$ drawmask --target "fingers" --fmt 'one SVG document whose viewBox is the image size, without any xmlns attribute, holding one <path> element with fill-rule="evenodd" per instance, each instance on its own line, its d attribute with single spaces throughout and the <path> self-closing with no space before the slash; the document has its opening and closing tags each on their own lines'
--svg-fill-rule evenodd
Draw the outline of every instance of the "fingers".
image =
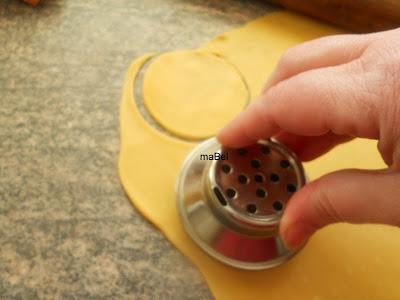
<svg viewBox="0 0 400 300">
<path fill-rule="evenodd" d="M 218 133 L 217 138 L 224 145 L 234 147 L 246 146 L 254 142 L 263 137 L 271 137 L 280 131 L 279 127 L 275 122 L 270 110 L 266 106 L 264 102 L 260 99 L 252 103 L 241 113 Z"/>
<path fill-rule="evenodd" d="M 344 143 L 354 138 L 349 136 L 343 135 L 337 135 L 330 132 L 324 135 L 320 136 L 311 137 L 307 137 L 292 134 L 285 132 L 281 132 L 274 137 L 290 149 L 297 154 L 301 161 L 307 161 L 312 160 L 322 155 L 341 143 Z"/>
<path fill-rule="evenodd" d="M 344 170 L 329 174 L 307 185 L 292 197 L 286 209 L 281 222 L 280 232 L 286 245 L 291 248 L 299 246 L 318 229 L 332 223 L 339 222 L 362 223 L 380 223 L 400 226 L 400 202 L 398 198 L 400 191 L 400 176 L 399 172 L 378 171 Z"/>
<path fill-rule="evenodd" d="M 269 88 L 284 80 L 294 76 L 300 73 L 319 68 L 345 64 L 360 57 L 367 46 L 372 37 L 371 33 L 370 35 L 340 35 L 325 37 L 307 42 L 290 49 L 282 56 L 274 73 L 266 85 L 263 94 L 266 94 Z M 260 137 L 268 137 L 280 131 L 279 125 L 269 118 L 268 119 L 269 112 L 263 105 L 264 102 L 255 102 L 247 108 L 245 112 L 227 126 L 218 136 L 222 143 L 233 146 L 242 146 L 253 142 Z M 285 83 L 285 87 L 291 87 Z M 268 124 L 260 124 L 265 121 Z M 313 82 L 308 83 L 313 85 Z"/>
<path fill-rule="evenodd" d="M 357 73 L 360 67 L 358 63 L 354 63 L 341 66 L 312 70 L 299 74 L 283 81 L 271 88 L 252 104 L 233 121 L 220 131 L 218 135 L 219 141 L 226 146 L 237 147 L 252 143 L 261 138 L 271 137 L 280 131 L 284 131 L 293 134 L 307 136 L 318 136 L 326 134 L 330 131 L 337 135 L 345 135 L 372 138 L 378 138 L 379 134 L 377 111 L 372 107 L 368 107 L 370 94 L 362 88 L 366 85 Z"/>
<path fill-rule="evenodd" d="M 368 45 L 372 35 L 352 35 L 348 34 L 346 35 L 337 35 L 324 37 L 306 42 L 289 49 L 281 58 L 274 72 L 268 81 L 264 89 L 264 91 L 273 86 L 279 82 L 302 72 L 314 69 L 338 65 L 344 64 L 360 57 Z"/>
</svg>

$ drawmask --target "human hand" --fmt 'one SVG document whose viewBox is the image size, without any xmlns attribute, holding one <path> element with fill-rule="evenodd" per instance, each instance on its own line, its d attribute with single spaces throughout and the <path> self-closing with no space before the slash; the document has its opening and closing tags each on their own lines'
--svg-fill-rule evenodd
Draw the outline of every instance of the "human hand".
<svg viewBox="0 0 400 300">
<path fill-rule="evenodd" d="M 360 170 L 352 169 L 336 171 L 311 182 L 294 194 L 285 211 L 281 221 L 280 232 L 286 245 L 291 248 L 299 246 L 319 228 L 334 222 L 369 223 L 382 223 L 400 226 L 400 29 L 364 35 L 341 35 L 326 37 L 304 43 L 288 50 L 282 57 L 260 97 L 219 133 L 218 138 L 222 144 L 232 147 L 238 147 L 253 143 L 259 139 L 274 136 L 298 154 L 299 158 L 304 161 L 311 160 L 328 151 L 336 145 L 348 141 L 354 137 L 370 138 L 379 140 L 378 149 L 388 168 L 383 170 Z"/>
</svg>

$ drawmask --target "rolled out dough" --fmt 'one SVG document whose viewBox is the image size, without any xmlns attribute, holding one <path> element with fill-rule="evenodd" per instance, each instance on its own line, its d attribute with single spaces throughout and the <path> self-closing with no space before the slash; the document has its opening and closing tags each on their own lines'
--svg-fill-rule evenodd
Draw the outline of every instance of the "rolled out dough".
<svg viewBox="0 0 400 300">
<path fill-rule="evenodd" d="M 181 164 L 195 143 L 168 136 L 154 129 L 139 113 L 133 97 L 133 82 L 139 69 L 150 56 L 146 55 L 133 62 L 127 73 L 124 85 L 120 114 L 121 136 L 121 148 L 119 164 L 119 174 L 124 187 L 130 199 L 140 212 L 160 229 L 170 241 L 188 257 L 202 272 L 214 296 L 219 299 L 400 299 L 399 275 L 400 271 L 400 232 L 398 228 L 380 225 L 360 225 L 338 224 L 329 226 L 313 236 L 303 250 L 288 263 L 273 269 L 262 271 L 243 271 L 226 266 L 209 257 L 191 241 L 182 228 L 177 214 L 174 188 Z M 333 28 L 299 16 L 283 12 L 269 15 L 251 22 L 243 27 L 221 35 L 204 46 L 200 51 L 216 53 L 228 61 L 243 74 L 253 98 L 258 94 L 264 81 L 272 70 L 282 52 L 287 48 L 302 41 L 337 32 Z M 242 98 L 234 95 L 213 99 L 220 106 L 234 107 L 229 116 L 222 114 L 210 114 L 209 118 L 218 118 L 210 123 L 206 118 L 201 127 L 197 127 L 195 118 L 174 121 L 175 110 L 170 110 L 167 106 L 178 101 L 185 107 L 175 114 L 182 117 L 189 110 L 195 117 L 205 109 L 212 109 L 213 103 L 201 101 L 202 86 L 196 87 L 196 77 L 173 78 L 174 83 L 156 92 L 150 84 L 146 88 L 147 95 L 156 98 L 145 100 L 147 106 L 160 123 L 182 135 L 200 137 L 215 133 L 219 126 L 244 105 Z M 305 165 L 306 171 L 311 179 L 341 168 L 380 168 L 385 167 L 376 150 L 376 142 L 357 140 L 338 147 L 322 157 Z M 196 73 L 207 72 L 215 69 L 194 52 L 188 51 L 186 57 L 169 56 L 176 62 L 167 62 L 161 59 L 148 76 L 168 76 L 168 70 L 180 70 L 182 64 L 195 66 Z M 243 94 L 240 83 L 229 69 L 221 65 L 213 76 L 231 77 L 222 79 L 221 89 L 228 86 Z M 192 87 L 191 94 L 182 93 L 181 83 Z M 216 83 L 207 83 L 221 96 Z"/>
</svg>

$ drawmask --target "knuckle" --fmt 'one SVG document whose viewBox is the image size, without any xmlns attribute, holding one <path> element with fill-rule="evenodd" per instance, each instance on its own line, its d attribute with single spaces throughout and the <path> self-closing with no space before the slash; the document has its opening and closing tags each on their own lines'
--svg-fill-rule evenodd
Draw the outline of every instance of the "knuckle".
<svg viewBox="0 0 400 300">
<path fill-rule="evenodd" d="M 357 87 L 353 96 L 357 99 L 358 105 L 362 104 L 363 111 L 368 113 L 374 119 L 379 120 L 379 127 L 390 127 L 385 129 L 386 130 L 400 124 L 400 62 L 400 44 L 393 43 L 383 35 L 376 38 L 372 41 L 362 57 L 357 60 L 357 68 L 354 70 L 356 79 L 353 85 Z"/>
<path fill-rule="evenodd" d="M 382 96 L 382 80 L 381 76 L 370 70 L 370 62 L 363 58 L 361 58 L 356 61 L 359 69 L 354 75 L 350 74 L 348 78 L 352 79 L 347 83 L 351 98 L 355 101 L 349 102 L 349 110 L 355 112 L 360 112 L 371 121 L 376 120 L 377 118 L 377 113 L 380 108 Z"/>
<path fill-rule="evenodd" d="M 375 103 L 376 110 L 379 117 L 380 134 L 378 148 L 386 163 L 397 163 L 398 157 L 394 154 L 396 142 L 400 140 L 400 50 L 400 43 L 397 39 L 393 39 L 391 33 L 399 34 L 400 30 L 394 31 L 390 31 L 385 35 L 378 37 L 371 45 L 371 52 L 369 55 L 370 65 L 369 72 L 375 75 L 376 79 L 374 83 L 369 85 L 369 89 L 375 89 L 377 97 Z"/>
</svg>

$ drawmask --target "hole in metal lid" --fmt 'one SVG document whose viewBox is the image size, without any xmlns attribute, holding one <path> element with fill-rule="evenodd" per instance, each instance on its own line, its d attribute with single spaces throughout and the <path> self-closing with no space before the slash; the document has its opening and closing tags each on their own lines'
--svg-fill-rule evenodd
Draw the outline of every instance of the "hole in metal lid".
<svg viewBox="0 0 400 300">
<path fill-rule="evenodd" d="M 287 160 L 281 160 L 280 162 L 280 166 L 285 169 L 289 168 L 290 166 L 290 162 Z"/>
<path fill-rule="evenodd" d="M 273 206 L 274 210 L 279 211 L 281 211 L 283 208 L 283 204 L 279 201 L 275 201 L 273 204 Z"/>
<path fill-rule="evenodd" d="M 265 190 L 260 188 L 259 187 L 256 191 L 256 196 L 260 198 L 262 198 L 266 197 L 266 193 L 267 194 Z"/>
<path fill-rule="evenodd" d="M 248 177 L 246 175 L 242 174 L 238 176 L 238 182 L 241 184 L 247 184 L 249 181 Z"/>
<path fill-rule="evenodd" d="M 224 163 L 226 164 L 222 164 L 221 168 L 224 173 L 228 174 L 232 171 L 232 167 L 228 164 Z"/>
<path fill-rule="evenodd" d="M 260 168 L 261 166 L 261 164 L 260 160 L 256 159 L 253 159 L 251 162 L 251 166 L 254 168 Z"/>
<path fill-rule="evenodd" d="M 264 175 L 260 174 L 256 174 L 254 177 L 254 181 L 260 183 L 264 182 L 265 178 L 264 179 Z"/>
<path fill-rule="evenodd" d="M 230 198 L 234 198 L 237 194 L 237 192 L 232 188 L 228 188 L 226 191 L 226 195 Z"/>
<path fill-rule="evenodd" d="M 287 191 L 291 193 L 294 193 L 296 190 L 296 186 L 292 184 L 288 184 L 287 187 Z"/>
<path fill-rule="evenodd" d="M 257 206 L 254 204 L 248 204 L 246 207 L 247 212 L 248 212 L 252 214 L 256 213 L 257 211 Z"/>
<path fill-rule="evenodd" d="M 248 151 L 246 149 L 242 148 L 238 149 L 237 148 L 237 153 L 242 156 L 246 155 Z"/>
<path fill-rule="evenodd" d="M 270 176 L 270 180 L 273 182 L 278 182 L 280 179 L 279 175 L 278 175 L 274 173 L 273 172 Z"/>
</svg>

